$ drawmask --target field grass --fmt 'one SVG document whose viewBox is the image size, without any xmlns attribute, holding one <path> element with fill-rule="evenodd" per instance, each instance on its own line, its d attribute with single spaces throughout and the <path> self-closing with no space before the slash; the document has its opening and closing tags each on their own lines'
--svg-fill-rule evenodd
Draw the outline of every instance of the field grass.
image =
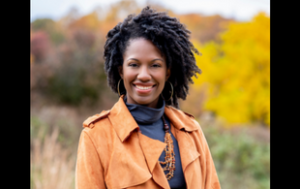
<svg viewBox="0 0 300 189">
<path fill-rule="evenodd" d="M 31 141 L 31 153 L 30 151 L 31 159 L 31 189 L 59 189 L 74 188 L 74 181 L 75 177 L 74 173 L 75 169 L 75 154 L 69 150 L 61 147 L 63 146 L 58 142 L 59 131 L 56 127 L 51 134 L 45 136 L 43 140 L 34 137 Z"/>
</svg>

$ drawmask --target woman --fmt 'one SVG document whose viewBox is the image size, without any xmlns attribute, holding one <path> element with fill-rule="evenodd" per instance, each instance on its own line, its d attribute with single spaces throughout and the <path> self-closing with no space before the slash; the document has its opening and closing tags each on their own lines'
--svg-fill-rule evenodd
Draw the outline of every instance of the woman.
<svg viewBox="0 0 300 189">
<path fill-rule="evenodd" d="M 172 18 L 161 12 L 157 12 L 146 6 L 138 16 L 131 15 L 108 32 L 104 54 L 106 71 L 109 85 L 120 97 L 118 102 L 108 111 L 104 111 L 85 120 L 79 143 L 76 172 L 76 187 L 80 189 L 99 188 L 119 189 L 123 188 L 142 189 L 146 188 L 153 189 L 160 188 L 171 189 L 218 189 L 220 186 L 212 158 L 205 138 L 199 125 L 192 116 L 178 109 L 178 98 L 185 99 L 188 91 L 188 82 L 192 82 L 192 77 L 201 71 L 196 65 L 194 56 L 192 52 L 198 53 L 189 40 L 189 32 L 176 18 Z"/>
</svg>

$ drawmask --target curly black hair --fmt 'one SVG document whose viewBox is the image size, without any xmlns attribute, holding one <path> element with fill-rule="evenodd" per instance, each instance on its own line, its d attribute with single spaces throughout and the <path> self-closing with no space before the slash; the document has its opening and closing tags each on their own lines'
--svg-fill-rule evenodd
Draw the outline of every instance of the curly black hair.
<svg viewBox="0 0 300 189">
<path fill-rule="evenodd" d="M 189 89 L 188 82 L 193 83 L 192 79 L 193 75 L 197 77 L 196 73 L 201 73 L 201 70 L 197 67 L 193 53 L 199 54 L 198 50 L 193 45 L 189 40 L 191 32 L 175 18 L 168 16 L 166 12 L 157 12 L 148 6 L 146 6 L 139 15 L 130 14 L 124 21 L 119 23 L 112 29 L 108 33 L 106 37 L 107 39 L 104 48 L 105 70 L 107 74 L 108 84 L 116 94 L 118 90 L 117 88 L 118 82 L 121 78 L 119 74 L 118 68 L 123 65 L 123 55 L 130 39 L 143 38 L 151 41 L 160 51 L 166 58 L 167 66 L 170 70 L 171 74 L 168 81 L 172 83 L 174 89 L 172 98 L 170 100 L 171 90 L 170 85 L 166 83 L 162 95 L 165 100 L 167 105 L 171 105 L 178 108 L 178 98 L 185 100 Z M 124 86 L 120 84 L 120 91 L 126 91 Z"/>
</svg>

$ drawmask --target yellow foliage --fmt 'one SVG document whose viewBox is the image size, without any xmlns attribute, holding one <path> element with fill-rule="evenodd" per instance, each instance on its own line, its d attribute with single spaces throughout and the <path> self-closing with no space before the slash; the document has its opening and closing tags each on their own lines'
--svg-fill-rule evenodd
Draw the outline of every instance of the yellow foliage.
<svg viewBox="0 0 300 189">
<path fill-rule="evenodd" d="M 233 23 L 229 24 L 228 29 L 220 35 L 221 43 L 211 42 L 207 43 L 203 46 L 196 42 L 192 42 L 199 50 L 202 54 L 202 56 L 195 55 L 197 63 L 202 72 L 198 79 L 194 78 L 195 85 L 192 87 L 201 88 L 204 84 L 208 86 L 206 91 L 207 95 L 207 99 L 204 105 L 204 109 L 214 112 L 217 116 L 221 117 L 227 121 L 227 123 L 237 124 L 253 122 L 260 122 L 270 126 L 270 17 L 262 13 L 258 13 L 250 22 L 240 23 Z"/>
</svg>

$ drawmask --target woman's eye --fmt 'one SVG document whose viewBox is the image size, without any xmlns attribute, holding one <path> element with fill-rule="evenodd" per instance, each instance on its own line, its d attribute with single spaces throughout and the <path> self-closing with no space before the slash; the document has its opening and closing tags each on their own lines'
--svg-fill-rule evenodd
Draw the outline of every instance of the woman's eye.
<svg viewBox="0 0 300 189">
<path fill-rule="evenodd" d="M 160 65 L 158 64 L 153 64 L 152 67 L 160 67 Z"/>
<path fill-rule="evenodd" d="M 132 67 L 137 67 L 138 65 L 134 63 L 130 64 L 128 65 Z"/>
</svg>

